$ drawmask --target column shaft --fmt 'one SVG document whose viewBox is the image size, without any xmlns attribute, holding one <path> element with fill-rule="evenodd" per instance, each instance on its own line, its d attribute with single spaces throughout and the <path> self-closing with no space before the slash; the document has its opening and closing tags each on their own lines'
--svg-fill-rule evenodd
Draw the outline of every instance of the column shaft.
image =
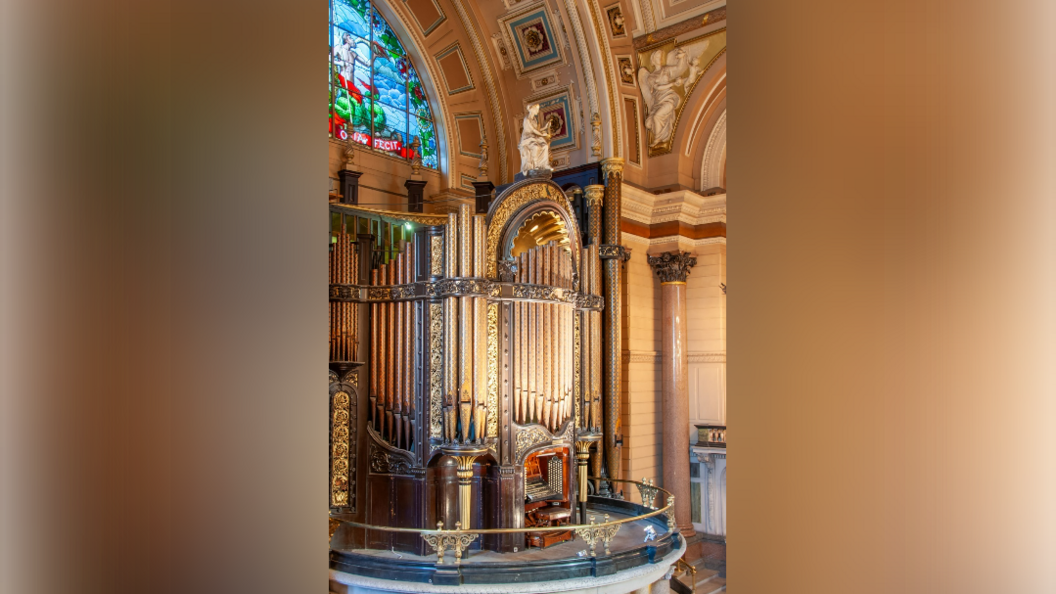
<svg viewBox="0 0 1056 594">
<path fill-rule="evenodd" d="M 681 532 L 687 537 L 694 534 L 690 512 L 691 508 L 689 470 L 689 434 L 688 372 L 686 284 L 682 282 L 662 283 L 662 409 L 664 424 L 662 451 L 664 488 L 675 494 L 675 518 Z"/>
<path fill-rule="evenodd" d="M 607 248 L 604 255 L 604 296 L 603 325 L 604 331 L 603 400 L 604 464 L 610 478 L 621 479 L 621 473 L 620 402 L 622 383 L 622 366 L 621 269 L 623 253 L 620 247 L 621 239 L 622 175 L 623 159 L 609 158 L 602 162 L 605 185 L 604 197 L 603 237 Z M 614 492 L 622 492 L 617 482 L 613 487 Z"/>
<path fill-rule="evenodd" d="M 662 312 L 661 330 L 662 342 L 662 410 L 664 422 L 662 448 L 663 474 L 663 487 L 675 496 L 675 523 L 686 538 L 695 534 L 692 526 L 689 471 L 689 416 L 686 283 L 691 267 L 696 266 L 696 258 L 685 252 L 673 252 L 648 257 L 648 262 L 661 281 Z"/>
</svg>

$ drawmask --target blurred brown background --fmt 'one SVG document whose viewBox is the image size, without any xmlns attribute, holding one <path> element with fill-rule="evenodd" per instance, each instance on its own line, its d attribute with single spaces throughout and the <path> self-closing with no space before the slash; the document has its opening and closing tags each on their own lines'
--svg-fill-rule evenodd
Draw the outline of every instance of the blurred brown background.
<svg viewBox="0 0 1056 594">
<path fill-rule="evenodd" d="M 1046 593 L 1056 591 L 1056 470 L 1054 320 L 1056 253 L 1053 5 L 1043 1 L 838 3 L 763 0 L 730 6 L 729 165 L 732 296 L 728 312 L 728 416 L 739 428 L 728 445 L 737 462 L 729 483 L 729 586 L 735 593 Z M 324 3 L 13 3 L 3 4 L 2 197 L 0 480 L 0 592 L 286 592 L 323 590 L 324 420 L 306 395 L 323 392 L 325 262 L 316 246 L 324 228 L 313 196 L 322 194 L 321 89 L 317 82 Z"/>
</svg>

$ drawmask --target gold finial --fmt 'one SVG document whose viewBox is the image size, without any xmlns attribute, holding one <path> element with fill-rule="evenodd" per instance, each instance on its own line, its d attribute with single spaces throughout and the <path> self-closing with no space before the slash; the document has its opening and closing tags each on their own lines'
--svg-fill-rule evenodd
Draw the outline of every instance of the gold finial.
<svg viewBox="0 0 1056 594">
<path fill-rule="evenodd" d="M 352 170 L 355 151 L 354 152 L 355 143 L 353 140 L 352 132 L 350 129 L 350 124 L 346 122 L 345 127 L 346 134 L 345 147 L 343 152 L 344 158 L 344 166 L 346 170 Z"/>
<path fill-rule="evenodd" d="M 412 177 L 416 177 L 420 175 L 420 170 L 422 166 L 422 161 L 420 151 L 421 143 L 419 137 L 416 136 L 410 147 L 414 153 L 411 161 Z"/>
</svg>

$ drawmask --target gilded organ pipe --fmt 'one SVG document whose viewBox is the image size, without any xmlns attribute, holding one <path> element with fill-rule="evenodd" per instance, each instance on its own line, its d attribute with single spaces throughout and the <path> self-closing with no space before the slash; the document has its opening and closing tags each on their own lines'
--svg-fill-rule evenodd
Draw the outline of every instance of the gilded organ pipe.
<svg viewBox="0 0 1056 594">
<path fill-rule="evenodd" d="M 357 327 L 356 304 L 345 301 L 331 301 L 329 305 L 329 320 L 330 324 L 329 347 L 331 361 L 353 361 L 357 356 Z M 329 276 L 330 284 L 350 285 L 354 283 L 358 273 L 358 260 L 355 245 L 343 224 L 335 239 L 331 244 L 329 255 Z"/>
</svg>

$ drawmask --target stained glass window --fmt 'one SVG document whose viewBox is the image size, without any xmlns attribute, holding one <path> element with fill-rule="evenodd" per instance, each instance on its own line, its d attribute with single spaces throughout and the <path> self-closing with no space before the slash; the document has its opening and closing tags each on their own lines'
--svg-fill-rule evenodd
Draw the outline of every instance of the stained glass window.
<svg viewBox="0 0 1056 594">
<path fill-rule="evenodd" d="M 351 135 L 352 141 L 408 159 L 414 158 L 413 139 L 418 137 L 423 166 L 436 169 L 438 162 L 435 128 L 421 81 L 396 35 L 369 0 L 330 0 L 330 65 L 329 137 L 345 140 Z"/>
</svg>

